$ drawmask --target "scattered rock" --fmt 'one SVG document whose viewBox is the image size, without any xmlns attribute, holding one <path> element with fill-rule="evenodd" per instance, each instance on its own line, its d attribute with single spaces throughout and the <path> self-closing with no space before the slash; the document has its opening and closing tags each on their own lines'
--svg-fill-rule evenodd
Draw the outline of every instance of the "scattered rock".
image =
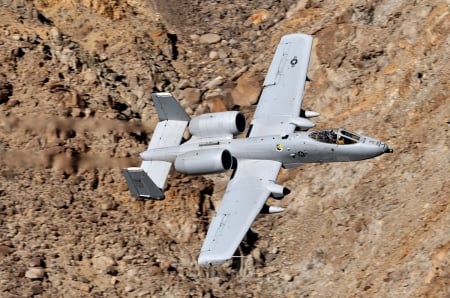
<svg viewBox="0 0 450 298">
<path fill-rule="evenodd" d="M 206 44 L 211 44 L 218 43 L 221 39 L 220 35 L 212 33 L 208 33 L 208 34 L 201 35 L 199 39 L 200 42 Z"/>
<path fill-rule="evenodd" d="M 200 102 L 201 96 L 201 92 L 199 89 L 195 88 L 187 88 L 182 91 L 183 95 L 183 99 L 185 100 L 187 104 L 191 106 Z"/>
<path fill-rule="evenodd" d="M 219 76 L 215 78 L 207 83 L 205 86 L 206 89 L 214 89 L 218 87 L 219 86 L 224 83 L 224 78 L 221 76 Z"/>
<path fill-rule="evenodd" d="M 45 269 L 40 267 L 31 267 L 33 268 L 29 268 L 25 273 L 25 277 L 29 278 L 30 279 L 43 279 L 45 275 Z"/>
<path fill-rule="evenodd" d="M 32 295 L 41 295 L 44 291 L 42 286 L 40 285 L 33 285 L 31 289 Z"/>
<path fill-rule="evenodd" d="M 52 27 L 50 30 L 49 35 L 50 39 L 53 43 L 55 45 L 60 45 L 62 42 L 62 38 L 61 34 L 57 28 L 56 27 Z"/>
<path fill-rule="evenodd" d="M 107 256 L 103 255 L 98 255 L 93 257 L 92 262 L 93 266 L 98 272 L 103 273 L 109 274 L 114 268 L 117 264 L 112 257 Z"/>
<path fill-rule="evenodd" d="M 227 111 L 227 108 L 222 98 L 218 97 L 207 98 L 207 105 L 209 109 L 210 112 L 222 112 Z"/>
<path fill-rule="evenodd" d="M 285 272 L 281 274 L 281 277 L 284 281 L 289 282 L 293 281 L 294 277 L 294 276 L 286 272 Z"/>
<path fill-rule="evenodd" d="M 110 198 L 109 199 L 103 200 L 101 203 L 101 209 L 105 211 L 114 210 L 117 208 L 117 205 L 115 201 Z"/>
<path fill-rule="evenodd" d="M 247 19 L 247 21 L 254 25 L 258 25 L 268 20 L 269 16 L 269 11 L 265 9 L 259 9 Z"/>
<path fill-rule="evenodd" d="M 191 34 L 190 36 L 191 40 L 196 41 L 198 41 L 200 38 L 200 36 L 196 34 Z"/>
<path fill-rule="evenodd" d="M 89 85 L 93 84 L 97 82 L 97 74 L 92 70 L 88 69 L 88 70 L 84 72 L 84 77 L 85 83 Z"/>
<path fill-rule="evenodd" d="M 4 257 L 8 255 L 13 252 L 13 249 L 8 246 L 4 245 L 0 245 L 0 257 Z"/>
<path fill-rule="evenodd" d="M 160 266 L 159 266 L 154 265 L 149 268 L 149 273 L 152 277 L 153 276 L 159 275 L 163 273 L 163 271 Z"/>
<path fill-rule="evenodd" d="M 125 292 L 129 293 L 134 291 L 135 289 L 136 288 L 132 285 L 127 285 L 127 287 L 126 285 L 124 289 L 125 291 Z"/>
<path fill-rule="evenodd" d="M 219 53 L 216 51 L 211 51 L 209 54 L 209 58 L 215 60 L 213 59 L 217 59 L 219 57 Z"/>
<path fill-rule="evenodd" d="M 91 291 L 91 287 L 90 285 L 86 283 L 78 282 L 77 285 L 78 290 L 83 291 L 81 292 L 89 293 Z"/>
<path fill-rule="evenodd" d="M 44 260 L 40 257 L 34 257 L 32 258 L 31 258 L 28 264 L 31 267 L 43 267 L 45 263 L 44 264 Z"/>
</svg>

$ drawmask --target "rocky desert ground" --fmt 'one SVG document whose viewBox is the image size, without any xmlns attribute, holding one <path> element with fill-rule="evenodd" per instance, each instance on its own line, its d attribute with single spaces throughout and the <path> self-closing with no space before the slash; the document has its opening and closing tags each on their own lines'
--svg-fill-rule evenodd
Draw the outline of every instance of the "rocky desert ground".
<svg viewBox="0 0 450 298">
<path fill-rule="evenodd" d="M 0 0 L 0 297 L 450 297 L 450 182 L 449 1 L 367 0 L 322 1 L 318 0 L 243 1 L 105 0 Z M 139 164 L 138 153 L 144 150 L 158 120 L 149 95 L 156 91 L 171 91 L 191 115 L 239 108 L 250 122 L 266 71 L 281 35 L 296 32 L 313 34 L 314 43 L 303 107 L 320 112 L 316 128 L 341 127 L 385 140 L 396 152 L 363 162 L 307 165 L 280 173 L 279 180 L 293 192 L 277 204 L 287 209 L 283 214 L 258 216 L 253 228 L 259 233 L 244 240 L 239 251 L 243 257 L 218 266 L 200 267 L 196 262 L 201 245 L 230 174 L 190 177 L 171 172 L 165 201 L 138 201 L 130 196 L 120 168 Z"/>
</svg>

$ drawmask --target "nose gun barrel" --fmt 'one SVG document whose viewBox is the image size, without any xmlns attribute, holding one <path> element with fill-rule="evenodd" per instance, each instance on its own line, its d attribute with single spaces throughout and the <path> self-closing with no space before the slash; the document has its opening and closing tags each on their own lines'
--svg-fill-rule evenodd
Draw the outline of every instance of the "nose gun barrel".
<svg viewBox="0 0 450 298">
<path fill-rule="evenodd" d="M 386 144 L 384 144 L 383 154 L 384 153 L 392 153 L 395 151 L 391 148 Z"/>
</svg>

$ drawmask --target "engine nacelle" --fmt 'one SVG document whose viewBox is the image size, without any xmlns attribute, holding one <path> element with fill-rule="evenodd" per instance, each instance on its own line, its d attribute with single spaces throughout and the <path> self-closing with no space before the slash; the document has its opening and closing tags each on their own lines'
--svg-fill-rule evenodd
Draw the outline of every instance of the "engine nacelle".
<svg viewBox="0 0 450 298">
<path fill-rule="evenodd" d="M 245 129 L 246 125 L 246 121 L 244 115 L 237 111 L 227 111 L 229 112 L 208 113 L 200 115 L 196 117 L 191 120 L 189 126 L 189 130 L 192 135 L 202 138 L 203 137 L 216 137 L 234 135 L 242 133 Z"/>
<path fill-rule="evenodd" d="M 175 169 L 179 172 L 187 174 L 203 174 L 218 173 L 223 172 L 230 169 L 233 165 L 233 158 L 231 154 L 228 150 L 218 149 L 206 149 L 202 150 L 191 151 L 180 155 L 175 159 L 174 165 Z"/>
</svg>

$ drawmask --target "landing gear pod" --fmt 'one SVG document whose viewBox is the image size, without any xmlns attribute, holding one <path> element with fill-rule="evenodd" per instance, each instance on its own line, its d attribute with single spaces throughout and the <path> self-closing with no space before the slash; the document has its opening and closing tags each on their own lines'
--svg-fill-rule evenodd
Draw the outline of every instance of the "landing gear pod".
<svg viewBox="0 0 450 298">
<path fill-rule="evenodd" d="M 275 199 L 280 200 L 290 193 L 292 191 L 287 188 L 277 184 L 273 183 L 272 183 L 268 185 L 267 184 L 267 188 L 271 193 L 271 197 L 273 197 Z"/>
</svg>

